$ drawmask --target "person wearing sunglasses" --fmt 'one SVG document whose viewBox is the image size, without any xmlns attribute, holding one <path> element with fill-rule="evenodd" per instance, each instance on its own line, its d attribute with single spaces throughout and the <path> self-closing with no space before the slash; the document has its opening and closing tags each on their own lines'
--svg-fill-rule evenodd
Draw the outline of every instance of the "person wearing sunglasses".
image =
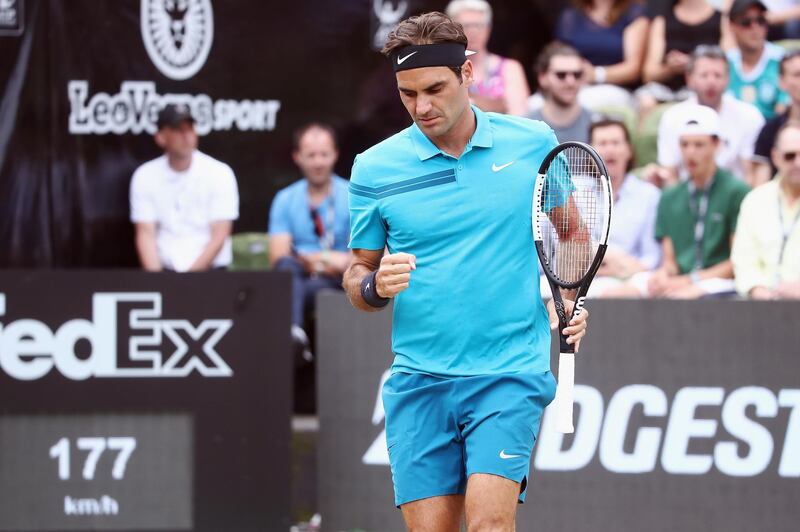
<svg viewBox="0 0 800 532">
<path fill-rule="evenodd" d="M 578 93 L 584 83 L 584 59 L 576 49 L 563 43 L 555 42 L 545 47 L 537 59 L 536 68 L 539 87 L 543 97 L 543 106 L 529 113 L 528 118 L 543 121 L 553 129 L 559 142 L 572 141 L 588 142 L 589 132 L 592 117 L 590 112 L 579 104 Z"/>
<path fill-rule="evenodd" d="M 734 0 L 729 11 L 730 28 L 737 47 L 728 52 L 728 58 L 731 66 L 729 91 L 739 99 L 752 104 L 758 108 L 766 119 L 770 119 L 785 108 L 789 101 L 788 95 L 779 88 L 779 64 L 784 53 L 782 48 L 767 41 L 768 24 L 766 14 L 768 9 L 760 0 Z"/>
<path fill-rule="evenodd" d="M 789 121 L 800 122 L 800 50 L 794 50 L 785 54 L 780 63 L 780 87 L 790 96 L 791 104 L 785 112 L 777 115 L 767 121 L 758 136 L 752 161 L 753 173 L 753 183 L 760 184 L 769 181 L 775 174 L 777 170 L 771 160 L 771 153 L 774 146 L 778 131 Z"/>
<path fill-rule="evenodd" d="M 777 178 L 751 191 L 742 202 L 731 256 L 735 273 L 736 287 L 741 296 L 760 300 L 783 299 L 800 299 L 800 124 L 790 121 L 779 131 L 776 144 L 772 151 L 772 158 L 778 170 Z"/>
</svg>

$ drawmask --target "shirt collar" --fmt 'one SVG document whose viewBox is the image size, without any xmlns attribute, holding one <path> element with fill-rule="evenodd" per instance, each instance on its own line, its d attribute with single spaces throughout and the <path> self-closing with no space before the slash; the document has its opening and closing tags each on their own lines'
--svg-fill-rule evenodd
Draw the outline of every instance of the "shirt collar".
<svg viewBox="0 0 800 532">
<path fill-rule="evenodd" d="M 476 129 L 472 137 L 467 144 L 467 152 L 470 146 L 475 146 L 489 148 L 493 146 L 493 138 L 490 118 L 483 112 L 472 104 L 471 108 L 476 118 Z M 419 128 L 415 122 L 410 128 L 410 135 L 416 152 L 421 162 L 429 159 L 442 152 Z"/>
</svg>

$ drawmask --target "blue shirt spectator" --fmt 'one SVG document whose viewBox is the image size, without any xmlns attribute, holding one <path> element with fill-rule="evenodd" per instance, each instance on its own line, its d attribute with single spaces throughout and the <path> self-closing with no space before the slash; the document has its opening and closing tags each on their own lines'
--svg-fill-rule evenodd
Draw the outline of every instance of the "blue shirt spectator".
<svg viewBox="0 0 800 532">
<path fill-rule="evenodd" d="M 269 236 L 280 234 L 291 234 L 294 252 L 305 254 L 323 251 L 321 238 L 317 235 L 309 201 L 307 179 L 302 179 L 280 191 L 275 197 L 270 210 L 269 223 Z M 318 207 L 319 218 L 325 225 L 326 232 L 332 228 L 333 237 L 331 250 L 346 252 L 349 238 L 348 181 L 335 174 L 332 176 L 331 193 Z"/>
</svg>

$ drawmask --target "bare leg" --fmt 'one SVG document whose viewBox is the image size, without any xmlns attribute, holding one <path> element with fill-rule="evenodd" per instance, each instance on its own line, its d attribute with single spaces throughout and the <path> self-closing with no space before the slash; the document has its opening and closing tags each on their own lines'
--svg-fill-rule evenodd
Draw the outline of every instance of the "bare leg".
<svg viewBox="0 0 800 532">
<path fill-rule="evenodd" d="M 515 520 L 520 484 L 499 476 L 487 474 L 472 474 L 468 480 L 465 502 L 467 527 L 468 532 L 515 532 Z"/>
<path fill-rule="evenodd" d="M 464 495 L 448 495 L 427 498 L 415 501 L 402 505 L 401 509 L 409 532 L 459 532 L 461 519 L 464 507 Z"/>
</svg>

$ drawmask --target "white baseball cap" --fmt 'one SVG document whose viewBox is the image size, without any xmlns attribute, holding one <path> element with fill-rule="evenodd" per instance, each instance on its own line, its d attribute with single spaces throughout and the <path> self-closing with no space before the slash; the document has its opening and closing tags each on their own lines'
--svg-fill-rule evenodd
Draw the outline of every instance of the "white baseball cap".
<svg viewBox="0 0 800 532">
<path fill-rule="evenodd" d="M 718 113 L 710 107 L 696 104 L 686 106 L 682 113 L 685 118 L 680 124 L 678 130 L 678 136 L 681 137 L 687 135 L 707 135 L 720 137 L 721 131 L 720 119 Z"/>
</svg>

